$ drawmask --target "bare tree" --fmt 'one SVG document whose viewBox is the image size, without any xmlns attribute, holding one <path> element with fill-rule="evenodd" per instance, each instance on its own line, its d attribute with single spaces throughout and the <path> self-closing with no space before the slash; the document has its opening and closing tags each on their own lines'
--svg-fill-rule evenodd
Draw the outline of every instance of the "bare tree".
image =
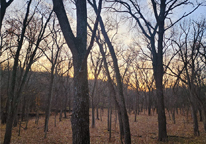
<svg viewBox="0 0 206 144">
<path fill-rule="evenodd" d="M 72 118 L 71 120 L 72 124 L 73 142 L 74 144 L 81 143 L 90 143 L 89 124 L 89 93 L 88 89 L 87 66 L 87 58 L 92 47 L 94 42 L 94 38 L 96 34 L 96 30 L 98 25 L 98 21 L 101 9 L 101 5 L 102 1 L 100 0 L 99 2 L 99 6 L 98 15 L 96 20 L 94 26 L 90 43 L 87 50 L 87 13 L 86 0 L 79 0 L 75 1 L 77 17 L 77 29 L 76 38 L 72 30 L 66 14 L 62 0 L 53 0 L 54 10 L 56 14 L 65 39 L 67 44 L 70 49 L 73 56 L 74 76 L 74 98 Z"/>
<path fill-rule="evenodd" d="M 94 56 L 91 52 L 91 65 L 92 63 L 91 69 L 94 68 L 94 72 L 92 72 L 94 76 L 94 82 L 91 93 L 91 97 L 92 113 L 92 128 L 96 127 L 95 126 L 95 106 L 94 99 L 95 91 L 98 91 L 95 89 L 99 88 L 97 87 L 97 83 L 98 77 L 101 71 L 102 65 L 103 60 L 100 58 L 99 59 L 100 53 L 96 56 L 96 61 L 94 61 Z"/>
<path fill-rule="evenodd" d="M 170 69 L 175 76 L 177 77 L 177 81 L 180 80 L 188 86 L 189 94 L 189 98 L 188 96 L 190 103 L 192 112 L 194 127 L 194 135 L 199 137 L 199 133 L 197 115 L 198 105 L 200 105 L 203 112 L 203 116 L 205 117 L 205 113 L 206 107 L 204 103 L 205 100 L 201 100 L 198 91 L 198 78 L 201 73 L 201 71 L 205 68 L 205 64 L 200 62 L 200 54 L 199 52 L 201 48 L 201 43 L 203 42 L 205 35 L 205 21 L 201 21 L 203 22 L 195 22 L 189 23 L 185 22 L 180 25 L 181 32 L 178 40 L 174 40 L 172 41 L 176 44 L 179 51 L 179 55 L 180 61 L 182 64 L 182 68 L 177 68 L 177 69 L 179 73 L 178 74 L 174 72 L 174 71 Z M 206 125 L 205 123 L 204 121 L 204 125 Z"/>
<path fill-rule="evenodd" d="M 197 9 L 200 5 L 199 3 L 194 9 L 187 13 L 185 13 L 178 19 L 174 21 L 171 20 L 170 17 L 171 12 L 176 9 L 182 6 L 187 5 L 191 3 L 189 0 L 180 1 L 174 0 L 169 1 L 163 0 L 157 1 L 153 0 L 147 5 L 151 5 L 153 7 L 148 11 L 153 11 L 155 23 L 150 23 L 150 21 L 143 12 L 141 5 L 138 1 L 134 1 L 130 0 L 129 1 L 115 0 L 112 8 L 115 12 L 121 12 L 128 13 L 135 21 L 135 22 L 139 27 L 144 36 L 148 39 L 150 43 L 149 43 L 148 47 L 152 55 L 152 60 L 153 70 L 158 101 L 158 140 L 161 141 L 168 141 L 167 137 L 166 122 L 164 102 L 163 89 L 163 83 L 162 83 L 165 70 L 163 67 L 163 55 L 165 50 L 164 47 L 164 40 L 165 32 L 182 19 L 190 14 Z M 168 22 L 166 27 L 166 19 L 169 19 L 170 19 L 169 23 Z"/>
<path fill-rule="evenodd" d="M 55 28 L 56 27 L 55 18 L 54 18 L 51 30 L 52 38 L 52 40 L 51 45 L 48 42 L 47 45 L 49 47 L 51 46 L 51 49 L 48 49 L 52 52 L 50 52 L 50 56 L 49 57 L 43 49 L 43 51 L 46 57 L 49 61 L 51 64 L 50 80 L 48 94 L 47 104 L 45 120 L 44 130 L 45 132 L 45 139 L 46 137 L 46 136 L 48 128 L 49 116 L 50 116 L 51 104 L 53 94 L 53 90 L 54 76 L 55 69 L 59 62 L 58 59 L 60 55 L 61 50 L 65 43 L 63 41 L 62 43 L 61 34 L 58 29 L 57 31 Z"/>
<path fill-rule="evenodd" d="M 25 84 L 29 70 L 30 70 L 31 66 L 38 58 L 39 57 L 35 57 L 40 43 L 44 38 L 44 33 L 49 20 L 51 15 L 51 12 L 50 14 L 45 23 L 43 20 L 44 19 L 42 16 L 42 24 L 40 28 L 40 30 L 37 37 L 33 51 L 32 51 L 31 47 L 32 47 L 34 43 L 35 42 L 31 40 L 30 42 L 31 42 L 28 48 L 30 50 L 26 52 L 28 54 L 25 59 L 25 64 L 26 66 L 24 72 L 21 77 L 19 81 L 17 81 L 17 72 L 19 64 L 20 54 L 23 44 L 24 39 L 25 37 L 26 29 L 28 26 L 33 17 L 36 10 L 35 8 L 33 15 L 29 18 L 30 7 L 32 0 L 30 0 L 28 3 L 27 9 L 26 12 L 25 17 L 22 24 L 22 29 L 20 35 L 18 39 L 17 49 L 15 53 L 14 54 L 14 62 L 13 69 L 11 77 L 11 83 L 9 97 L 9 102 L 7 118 L 6 129 L 4 140 L 4 144 L 6 144 L 10 143 L 12 131 L 12 127 L 15 116 L 17 112 L 17 107 L 21 96 L 22 90 Z M 17 84 L 18 82 L 18 86 Z"/>
<path fill-rule="evenodd" d="M 118 104 L 119 102 L 119 107 L 121 112 L 121 116 L 123 124 L 124 136 L 124 140 L 126 144 L 131 143 L 131 140 L 130 129 L 128 116 L 125 104 L 124 94 L 123 91 L 122 80 L 119 69 L 118 64 L 117 58 L 112 44 L 106 31 L 105 28 L 102 18 L 100 16 L 100 25 L 102 34 L 109 49 L 113 62 L 113 64 L 116 76 L 117 87 L 119 96 L 117 97 L 116 97 Z M 90 0 L 89 2 L 90 4 L 93 8 L 96 14 L 98 15 L 98 11 L 97 7 L 96 2 L 97 1 L 93 0 L 93 4 Z"/>
</svg>

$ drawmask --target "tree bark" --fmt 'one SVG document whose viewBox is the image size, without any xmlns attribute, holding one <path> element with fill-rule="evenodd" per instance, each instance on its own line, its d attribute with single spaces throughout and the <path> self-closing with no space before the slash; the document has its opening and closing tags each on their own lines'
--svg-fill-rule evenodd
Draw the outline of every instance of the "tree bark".
<svg viewBox="0 0 206 144">
<path fill-rule="evenodd" d="M 156 84 L 157 99 L 158 107 L 158 129 L 159 127 L 158 132 L 158 140 L 161 141 L 167 141 L 167 137 L 166 124 L 166 118 L 165 114 L 164 101 L 163 90 L 162 83 L 161 79 L 162 81 L 162 76 L 158 76 L 160 77 L 157 77 Z"/>
<path fill-rule="evenodd" d="M 77 64 L 82 62 L 83 59 L 84 58 L 79 55 L 78 57 L 74 56 L 74 80 L 74 87 L 75 93 L 74 97 L 73 110 L 72 118 L 71 123 L 72 121 L 73 142 L 74 144 L 78 144 L 83 143 L 88 144 L 90 143 L 89 124 L 89 98 L 88 89 L 87 70 L 87 62 L 85 66 L 84 64 L 84 69 L 79 72 L 80 66 L 80 64 Z"/>
</svg>

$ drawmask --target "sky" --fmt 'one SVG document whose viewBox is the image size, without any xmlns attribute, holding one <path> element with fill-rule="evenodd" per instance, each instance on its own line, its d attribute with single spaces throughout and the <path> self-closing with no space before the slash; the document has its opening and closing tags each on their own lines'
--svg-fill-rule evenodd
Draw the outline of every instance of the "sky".
<svg viewBox="0 0 206 144">
<path fill-rule="evenodd" d="M 14 0 L 14 1 L 9 7 L 6 13 L 8 15 L 12 15 L 12 13 L 16 13 L 16 9 L 17 10 L 21 11 L 25 13 L 25 9 L 24 9 L 27 5 L 27 0 Z M 125 26 L 123 23 L 119 29 L 119 35 L 123 35 L 121 36 L 124 37 L 124 41 L 126 44 L 130 44 L 128 43 L 132 42 L 132 36 L 128 34 L 128 23 L 125 23 Z M 196 19 L 194 20 L 201 19 L 203 16 L 205 19 L 206 10 L 206 4 L 203 6 L 200 7 L 194 12 L 189 16 L 188 15 L 187 19 Z M 191 11 L 192 7 L 188 7 L 188 6 L 181 9 L 178 9 L 175 14 L 175 10 L 174 12 L 174 16 L 177 17 L 177 18 L 182 16 L 184 12 L 188 12 Z M 50 3 L 50 7 L 52 7 L 52 0 L 42 0 L 43 3 L 46 4 Z M 34 9 L 34 7 L 37 2 L 37 0 L 33 0 L 32 3 L 33 4 L 32 6 Z M 75 18 L 75 13 L 73 16 L 71 13 L 71 17 Z M 146 5 L 145 1 L 141 1 L 145 3 L 143 4 Z M 125 36 L 127 36 L 126 40 L 125 41 Z M 67 0 L 66 3 L 70 2 Z M 205 2 L 206 3 L 206 2 L 205 0 L 204 0 Z"/>
<path fill-rule="evenodd" d="M 199 18 L 199 16 L 204 16 L 206 12 L 206 0 L 201 0 L 205 2 L 204 6 L 199 7 L 194 13 L 189 16 L 189 17 L 193 18 L 197 19 L 195 18 Z M 10 5 L 9 10 L 10 11 L 16 9 L 21 9 L 26 4 L 27 0 L 14 0 L 14 2 Z M 181 10 L 184 11 L 188 11 L 192 9 L 188 7 L 188 6 L 182 9 L 183 8 L 181 8 L 180 12 L 178 9 L 178 12 L 181 13 Z M 43 0 L 41 1 L 44 2 L 45 5 L 47 3 L 52 4 L 52 0 Z M 33 0 L 32 3 L 36 3 L 37 1 L 38 0 Z M 194 1 L 196 0 L 191 0 Z M 67 1 L 69 0 L 65 0 Z"/>
</svg>

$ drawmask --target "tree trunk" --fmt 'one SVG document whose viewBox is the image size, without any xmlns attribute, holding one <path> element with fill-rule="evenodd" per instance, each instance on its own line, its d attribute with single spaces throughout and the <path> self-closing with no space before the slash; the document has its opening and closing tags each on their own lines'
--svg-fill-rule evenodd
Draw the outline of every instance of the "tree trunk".
<svg viewBox="0 0 206 144">
<path fill-rule="evenodd" d="M 28 125 L 29 117 L 29 113 L 30 111 L 29 106 L 28 106 L 26 114 L 26 122 L 25 131 L 27 129 Z"/>
<path fill-rule="evenodd" d="M 124 131 L 122 118 L 122 114 L 120 108 L 120 106 L 117 100 L 117 97 L 116 92 L 113 85 L 111 77 L 109 73 L 109 69 L 108 68 L 106 59 L 105 54 L 103 49 L 103 45 L 101 44 L 97 41 L 98 45 L 99 45 L 100 51 L 103 57 L 104 66 L 105 68 L 108 79 L 108 86 L 110 90 L 111 94 L 113 97 L 115 104 L 116 107 L 118 111 L 119 124 L 120 130 L 120 139 L 122 143 L 122 139 L 124 136 Z"/>
<path fill-rule="evenodd" d="M 75 93 L 74 97 L 73 110 L 72 118 L 71 120 L 72 124 L 73 140 L 73 144 L 79 144 L 81 143 L 88 144 L 90 143 L 89 122 L 89 96 L 88 89 L 87 70 L 87 62 L 84 66 L 84 69 L 79 72 L 79 71 L 83 57 L 79 57 L 83 55 L 84 54 L 82 54 L 78 56 L 78 59 L 75 55 L 74 58 L 74 87 Z"/>
<path fill-rule="evenodd" d="M 71 122 L 72 124 L 72 132 L 73 144 L 79 144 L 83 143 L 86 144 L 90 144 L 89 121 L 89 91 L 88 87 L 87 66 L 87 60 L 83 59 L 86 53 L 87 43 L 87 11 L 86 0 L 78 0 L 74 3 L 76 3 L 77 21 L 77 31 L 76 38 L 74 35 L 67 17 L 65 9 L 62 0 L 53 0 L 54 8 L 53 8 L 56 14 L 61 28 L 65 39 L 71 51 L 73 56 L 74 78 L 74 99 L 73 105 Z"/>
<path fill-rule="evenodd" d="M 62 121 L 62 109 L 60 109 L 60 112 L 59 121 Z"/>
<path fill-rule="evenodd" d="M 151 116 L 151 93 L 149 88 L 148 101 L 148 116 Z"/>
<path fill-rule="evenodd" d="M 19 115 L 18 117 L 18 108 L 17 111 L 14 117 L 13 127 L 17 127 L 18 121 L 19 117 L 18 119 Z"/>
<path fill-rule="evenodd" d="M 203 121 L 202 115 L 202 111 L 201 108 L 198 108 L 200 120 L 199 118 L 200 123 L 201 122 Z"/>
<path fill-rule="evenodd" d="M 4 144 L 9 144 L 11 139 L 12 131 L 13 124 L 14 118 L 15 117 L 17 108 L 13 108 L 12 104 L 11 106 L 10 104 L 7 117 L 6 128 L 6 130 L 4 140 Z"/>
<path fill-rule="evenodd" d="M 206 110 L 203 106 L 202 112 L 203 120 L 204 130 L 206 133 Z"/>
<path fill-rule="evenodd" d="M 39 116 L 39 108 L 37 108 L 36 115 L 35 124 L 37 124 L 38 126 Z"/>
<path fill-rule="evenodd" d="M 109 102 L 108 111 L 107 124 L 107 128 L 109 132 L 109 129 L 110 125 L 109 127 L 110 121 L 109 123 L 110 117 L 110 104 Z"/>
<path fill-rule="evenodd" d="M 95 111 L 93 99 L 93 95 L 92 98 L 92 128 L 96 127 L 95 126 Z"/>
<path fill-rule="evenodd" d="M 67 111 L 67 107 L 68 97 L 67 92 L 65 95 L 66 97 L 64 107 L 64 118 L 67 118 L 67 114 L 66 116 Z"/>
<path fill-rule="evenodd" d="M 56 128 L 56 118 L 58 113 L 58 109 L 55 109 L 55 114 L 54 121 L 54 125 Z"/>
<path fill-rule="evenodd" d="M 111 139 L 111 131 L 112 119 L 112 106 L 110 109 L 110 113 L 109 126 L 109 142 Z"/>
<path fill-rule="evenodd" d="M 162 79 L 163 75 L 158 73 L 162 73 L 161 72 L 157 72 L 158 75 L 156 77 L 156 88 L 157 98 L 158 108 L 157 106 L 158 110 L 158 140 L 161 141 L 165 141 L 169 140 L 167 138 L 166 121 L 165 110 L 164 103 L 163 88 L 162 83 Z M 161 66 L 162 68 L 162 65 Z"/>
<path fill-rule="evenodd" d="M 126 108 L 125 106 L 125 102 L 123 92 L 123 90 L 121 78 L 119 70 L 118 65 L 117 59 L 112 45 L 106 32 L 104 26 L 103 22 L 100 16 L 100 24 L 102 32 L 102 33 L 109 48 L 109 50 L 111 54 L 113 61 L 115 72 L 116 74 L 117 86 L 119 94 L 119 98 L 118 99 L 120 100 L 117 100 L 119 104 L 122 118 L 122 120 L 124 128 L 124 136 L 125 144 L 129 144 L 131 143 L 131 139 L 130 130 L 129 121 Z"/>
<path fill-rule="evenodd" d="M 134 122 L 138 121 L 137 120 L 136 118 L 137 116 L 137 96 L 135 96 L 135 118 Z"/>
<path fill-rule="evenodd" d="M 197 112 L 195 108 L 194 104 L 191 105 L 192 116 L 193 120 L 193 124 L 194 136 L 199 136 L 200 135 L 199 132 L 198 123 L 197 116 Z"/>
<path fill-rule="evenodd" d="M 21 118 L 19 122 L 19 127 L 18 136 L 20 136 L 21 129 L 21 125 L 22 121 Z"/>
<path fill-rule="evenodd" d="M 52 64 L 50 77 L 49 90 L 47 101 L 47 106 L 45 114 L 45 123 L 44 127 L 45 137 L 46 139 L 46 134 L 48 130 L 48 125 L 51 108 L 51 105 L 53 93 L 53 88 L 54 74 L 54 66 L 55 68 L 54 64 Z"/>
<path fill-rule="evenodd" d="M 177 123 L 176 122 L 175 117 L 175 108 L 173 108 L 172 113 L 173 124 Z"/>
<path fill-rule="evenodd" d="M 96 111 L 96 119 L 99 120 L 99 113 L 98 106 L 97 104 Z"/>
<path fill-rule="evenodd" d="M 26 99 L 24 95 L 23 100 L 22 113 L 21 117 L 21 121 L 23 121 L 25 116 L 25 112 L 26 104 Z"/>
</svg>

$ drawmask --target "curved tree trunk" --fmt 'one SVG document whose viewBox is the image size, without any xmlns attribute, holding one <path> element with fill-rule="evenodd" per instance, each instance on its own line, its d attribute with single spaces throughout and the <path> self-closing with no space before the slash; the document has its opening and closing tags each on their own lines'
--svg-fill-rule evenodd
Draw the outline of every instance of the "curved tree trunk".
<svg viewBox="0 0 206 144">
<path fill-rule="evenodd" d="M 103 35 L 107 44 L 112 57 L 115 71 L 116 75 L 117 85 L 119 96 L 118 98 L 117 96 L 117 102 L 119 103 L 119 107 L 121 112 L 122 119 L 124 131 L 124 136 L 125 144 L 130 144 L 131 142 L 130 128 L 129 123 L 129 119 L 128 117 L 126 108 L 125 103 L 125 99 L 124 99 L 122 83 L 120 73 L 119 71 L 117 59 L 112 45 L 107 34 L 105 30 L 104 24 L 101 17 L 100 18 L 100 24 L 102 32 Z"/>
</svg>

